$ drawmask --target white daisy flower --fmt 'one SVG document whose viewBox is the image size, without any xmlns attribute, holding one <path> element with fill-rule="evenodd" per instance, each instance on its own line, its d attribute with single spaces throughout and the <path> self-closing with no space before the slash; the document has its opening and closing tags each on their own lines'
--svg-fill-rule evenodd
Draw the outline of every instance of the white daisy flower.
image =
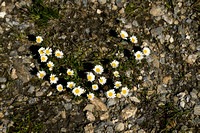
<svg viewBox="0 0 200 133">
<path fill-rule="evenodd" d="M 58 76 L 57 78 L 55 74 L 51 74 L 50 77 L 50 83 L 52 84 L 56 84 L 58 80 Z"/>
<path fill-rule="evenodd" d="M 108 98 L 115 98 L 116 96 L 114 89 L 112 89 L 106 92 L 107 99 Z"/>
<path fill-rule="evenodd" d="M 113 73 L 115 77 L 120 77 L 119 72 L 118 71 L 114 71 Z"/>
<path fill-rule="evenodd" d="M 93 84 L 92 87 L 93 90 L 98 90 L 99 88 L 97 84 Z"/>
<path fill-rule="evenodd" d="M 104 70 L 102 66 L 100 65 L 96 65 L 93 70 L 98 74 L 102 74 Z"/>
<path fill-rule="evenodd" d="M 48 47 L 48 48 L 45 49 L 46 56 L 47 55 L 49 55 L 47 56 L 52 55 L 52 49 Z"/>
<path fill-rule="evenodd" d="M 137 36 L 132 36 L 131 38 L 130 36 L 130 41 L 133 43 L 137 43 L 138 41 L 136 37 Z"/>
<path fill-rule="evenodd" d="M 75 87 L 76 84 L 73 82 L 67 82 L 67 87 L 71 89 Z"/>
<path fill-rule="evenodd" d="M 63 91 L 63 85 L 61 84 L 57 85 L 56 87 L 59 92 Z"/>
<path fill-rule="evenodd" d="M 95 75 L 91 72 L 89 72 L 88 71 L 87 76 L 88 81 L 93 82 L 95 79 Z"/>
<path fill-rule="evenodd" d="M 142 52 L 138 51 L 135 53 L 136 60 L 142 60 L 143 59 L 143 55 Z"/>
<path fill-rule="evenodd" d="M 110 63 L 113 68 L 117 68 L 119 66 L 119 62 L 115 60 Z"/>
<path fill-rule="evenodd" d="M 122 86 L 122 85 L 120 81 L 116 81 L 114 84 L 114 88 L 118 89 L 118 88 Z"/>
<path fill-rule="evenodd" d="M 41 58 L 41 62 L 46 62 L 48 59 L 48 57 L 44 55 L 39 58 Z"/>
<path fill-rule="evenodd" d="M 50 61 L 48 61 L 47 64 L 48 67 L 50 68 L 54 67 L 54 63 Z"/>
<path fill-rule="evenodd" d="M 89 93 L 88 95 L 87 93 L 87 96 L 89 100 L 93 100 L 94 96 L 94 94 L 93 93 Z"/>
<path fill-rule="evenodd" d="M 84 88 L 83 90 L 80 86 L 76 87 L 72 90 L 72 92 L 75 96 L 79 96 L 85 92 Z"/>
<path fill-rule="evenodd" d="M 129 90 L 127 87 L 122 87 L 121 95 L 125 96 L 124 97 L 128 96 Z"/>
<path fill-rule="evenodd" d="M 67 74 L 71 76 L 72 75 L 74 75 L 74 71 L 70 69 L 68 69 L 67 72 Z"/>
<path fill-rule="evenodd" d="M 62 51 L 58 50 L 55 51 L 55 56 L 58 58 L 63 58 L 64 56 L 62 55 L 64 55 Z"/>
<path fill-rule="evenodd" d="M 99 82 L 102 86 L 103 85 L 106 83 L 107 79 L 104 77 L 100 77 Z"/>
<path fill-rule="evenodd" d="M 37 74 L 38 78 L 43 79 L 46 74 L 46 72 L 44 71 L 39 71 Z"/>
<path fill-rule="evenodd" d="M 144 55 L 149 56 L 150 54 L 150 49 L 148 47 L 144 47 L 143 50 Z"/>
<path fill-rule="evenodd" d="M 36 38 L 36 42 L 39 43 L 41 43 L 43 40 L 41 36 L 37 36 Z"/>
<path fill-rule="evenodd" d="M 121 94 L 119 92 L 118 94 L 117 92 L 116 97 L 121 98 Z"/>
<path fill-rule="evenodd" d="M 46 48 L 42 47 L 38 50 L 38 52 L 40 55 L 41 56 L 45 55 L 45 49 Z"/>
<path fill-rule="evenodd" d="M 128 35 L 128 33 L 126 31 L 122 30 L 121 30 L 120 34 L 123 39 L 127 39 Z"/>
</svg>

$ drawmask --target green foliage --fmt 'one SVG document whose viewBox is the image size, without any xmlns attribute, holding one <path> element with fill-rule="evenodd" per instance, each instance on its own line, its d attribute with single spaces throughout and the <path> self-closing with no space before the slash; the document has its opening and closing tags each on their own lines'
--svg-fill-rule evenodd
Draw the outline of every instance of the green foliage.
<svg viewBox="0 0 200 133">
<path fill-rule="evenodd" d="M 14 126 L 10 128 L 9 127 L 8 133 L 27 133 L 32 132 L 36 133 L 40 132 L 44 125 L 41 123 L 32 122 L 32 120 L 28 112 L 25 117 L 26 118 L 21 119 L 17 117 L 19 116 L 13 116 L 12 121 L 13 119 L 14 125 Z"/>
<path fill-rule="evenodd" d="M 57 19 L 58 18 L 58 14 L 59 14 L 57 9 L 53 9 L 46 6 L 45 5 L 42 0 L 33 0 L 33 6 L 29 7 L 27 7 L 28 10 L 30 14 L 29 14 L 32 19 L 32 21 L 33 19 L 38 26 L 43 26 L 47 25 L 48 21 L 53 18 Z"/>
</svg>

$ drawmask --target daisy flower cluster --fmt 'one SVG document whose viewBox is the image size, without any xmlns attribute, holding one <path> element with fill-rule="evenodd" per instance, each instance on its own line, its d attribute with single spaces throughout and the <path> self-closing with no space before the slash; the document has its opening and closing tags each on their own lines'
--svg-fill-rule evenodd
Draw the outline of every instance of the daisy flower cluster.
<svg viewBox="0 0 200 133">
<path fill-rule="evenodd" d="M 47 48 L 41 47 L 38 51 L 38 52 L 40 56 L 41 62 L 46 63 L 46 64 L 50 71 L 52 71 L 54 66 L 54 63 L 51 61 L 47 59 L 49 58 L 47 57 L 52 56 L 52 49 L 48 47 Z M 72 89 L 72 93 L 76 96 L 80 96 L 81 95 L 85 92 L 85 90 L 79 86 L 76 87 L 76 83 L 75 83 L 72 81 L 68 81 L 67 84 L 66 88 Z M 49 79 L 51 84 L 56 84 L 56 88 L 59 92 L 62 92 L 64 90 L 64 86 L 61 84 L 57 84 L 60 78 L 55 74 L 50 74 Z M 62 51 L 58 50 L 56 50 L 54 54 L 56 58 L 58 58 L 59 59 L 64 57 L 64 53 Z M 43 79 L 46 75 L 46 72 L 42 70 L 43 71 L 38 71 L 37 75 L 39 79 Z M 70 69 L 69 68 L 66 72 L 68 76 L 73 76 L 74 74 L 74 70 Z M 42 37 L 38 36 L 36 38 L 36 42 L 39 43 L 41 43 L 43 41 Z"/>
<path fill-rule="evenodd" d="M 91 90 L 94 91 L 98 90 L 99 88 L 98 83 L 101 86 L 105 85 L 107 81 L 107 78 L 103 76 L 100 75 L 104 72 L 104 69 L 102 65 L 96 65 L 93 69 L 94 72 L 87 72 L 87 80 L 90 82 L 92 82 Z M 106 93 L 107 98 L 114 98 L 116 97 L 121 98 L 121 96 L 125 96 L 124 97 L 128 96 L 129 90 L 127 87 L 122 87 L 122 85 L 121 81 L 115 81 L 113 85 L 113 89 L 108 90 Z M 113 60 L 110 64 L 110 66 L 114 69 L 115 69 L 119 66 L 119 62 L 117 60 Z M 94 96 L 94 93 L 90 92 L 87 95 L 87 96 L 89 100 L 93 100 Z M 120 75 L 118 71 L 116 69 L 113 73 L 113 76 L 116 78 L 120 77 Z M 121 90 L 121 92 L 116 94 L 116 91 L 118 91 Z"/>
<path fill-rule="evenodd" d="M 141 60 L 145 57 L 143 56 L 149 56 L 150 54 L 151 53 L 149 48 L 148 47 L 144 47 L 142 51 L 137 51 L 134 55 L 136 60 Z M 120 34 L 121 38 L 127 40 L 128 36 L 128 33 L 126 31 L 122 30 L 121 30 Z M 138 40 L 136 36 L 133 35 L 129 38 L 132 43 L 138 43 Z"/>
</svg>

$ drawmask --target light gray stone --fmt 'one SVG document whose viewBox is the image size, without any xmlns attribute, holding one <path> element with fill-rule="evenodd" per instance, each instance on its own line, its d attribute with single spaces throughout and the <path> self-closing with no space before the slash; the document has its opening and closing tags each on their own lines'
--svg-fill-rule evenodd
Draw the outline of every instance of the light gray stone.
<svg viewBox="0 0 200 133">
<path fill-rule="evenodd" d="M 124 124 L 122 123 L 117 123 L 115 127 L 115 131 L 123 131 L 124 129 Z"/>
<path fill-rule="evenodd" d="M 150 13 L 151 15 L 156 16 L 162 16 L 164 12 L 163 13 L 163 9 L 159 6 L 154 6 L 156 7 L 151 8 Z"/>
<path fill-rule="evenodd" d="M 195 105 L 194 110 L 194 114 L 196 115 L 200 115 L 200 105 Z"/>
<path fill-rule="evenodd" d="M 5 77 L 0 77 L 0 83 L 5 83 L 7 80 Z"/>
<path fill-rule="evenodd" d="M 126 107 L 126 108 L 122 110 L 121 115 L 122 119 L 125 120 L 126 120 L 131 117 L 135 117 L 135 115 L 137 111 L 137 107 L 129 106 L 131 107 Z"/>
<path fill-rule="evenodd" d="M 99 0 L 97 1 L 101 4 L 104 4 L 108 1 L 106 0 Z"/>
</svg>

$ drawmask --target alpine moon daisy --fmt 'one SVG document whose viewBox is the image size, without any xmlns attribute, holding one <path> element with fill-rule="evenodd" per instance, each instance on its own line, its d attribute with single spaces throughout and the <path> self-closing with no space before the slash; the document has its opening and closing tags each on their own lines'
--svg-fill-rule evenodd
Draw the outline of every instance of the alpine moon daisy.
<svg viewBox="0 0 200 133">
<path fill-rule="evenodd" d="M 131 38 L 130 36 L 130 41 L 133 43 L 137 43 L 138 41 L 136 37 L 137 36 L 132 36 Z"/>
<path fill-rule="evenodd" d="M 116 96 L 119 98 L 121 98 L 121 94 L 119 93 L 118 92 Z"/>
<path fill-rule="evenodd" d="M 45 55 L 45 49 L 46 48 L 42 47 L 37 51 L 39 52 L 40 56 Z"/>
<path fill-rule="evenodd" d="M 47 56 L 52 55 L 52 49 L 48 47 L 48 48 L 45 49 L 46 56 L 47 55 L 49 55 Z"/>
<path fill-rule="evenodd" d="M 148 47 L 144 47 L 143 50 L 144 55 L 149 56 L 150 54 L 150 49 Z"/>
<path fill-rule="evenodd" d="M 103 85 L 106 83 L 107 79 L 104 77 L 100 77 L 99 82 L 102 86 Z"/>
<path fill-rule="evenodd" d="M 50 83 L 52 84 L 56 84 L 58 80 L 58 76 L 57 78 L 55 74 L 51 74 L 50 77 Z"/>
<path fill-rule="evenodd" d="M 120 81 L 116 81 L 114 84 L 114 88 L 118 89 L 118 88 L 122 86 L 122 85 Z"/>
<path fill-rule="evenodd" d="M 74 75 L 74 71 L 70 69 L 68 69 L 67 72 L 67 74 L 71 76 L 72 75 Z"/>
<path fill-rule="evenodd" d="M 88 71 L 87 76 L 88 81 L 93 82 L 95 79 L 95 75 L 91 72 L 89 72 Z"/>
<path fill-rule="evenodd" d="M 43 55 L 39 58 L 41 58 L 41 62 L 46 62 L 48 59 L 48 57 L 44 55 Z"/>
<path fill-rule="evenodd" d="M 129 90 L 127 87 L 122 87 L 122 89 L 121 93 L 124 97 L 128 96 Z"/>
<path fill-rule="evenodd" d="M 106 92 L 107 99 L 108 98 L 115 98 L 116 96 L 114 89 L 112 89 Z"/>
<path fill-rule="evenodd" d="M 41 36 L 37 36 L 36 38 L 36 42 L 39 43 L 41 43 L 43 40 Z"/>
<path fill-rule="evenodd" d="M 119 62 L 115 60 L 110 63 L 113 68 L 117 68 L 119 66 Z"/>
<path fill-rule="evenodd" d="M 72 91 L 72 92 L 75 96 L 79 96 L 84 93 L 84 89 L 83 89 L 79 86 L 77 87 L 75 87 Z"/>
<path fill-rule="evenodd" d="M 93 84 L 95 85 L 92 85 L 92 89 L 94 90 L 98 90 L 98 88 L 99 88 L 97 84 Z"/>
<path fill-rule="evenodd" d="M 62 90 L 63 92 L 63 86 L 64 85 L 60 84 L 56 86 L 57 90 L 61 92 Z"/>
<path fill-rule="evenodd" d="M 46 72 L 44 71 L 39 71 L 37 74 L 38 78 L 43 79 L 46 74 Z"/>
<path fill-rule="evenodd" d="M 121 30 L 120 34 L 123 39 L 127 39 L 128 35 L 128 33 L 126 31 L 122 30 Z"/>
<path fill-rule="evenodd" d="M 118 71 L 114 71 L 113 73 L 115 77 L 120 77 L 119 72 Z"/>
<path fill-rule="evenodd" d="M 102 74 L 104 70 L 102 66 L 100 65 L 96 65 L 93 70 L 98 74 Z"/>
<path fill-rule="evenodd" d="M 67 82 L 67 87 L 71 89 L 75 87 L 76 84 L 73 82 Z"/>
<path fill-rule="evenodd" d="M 51 68 L 54 66 L 54 63 L 50 61 L 48 61 L 47 64 L 48 67 Z"/>
<path fill-rule="evenodd" d="M 55 56 L 58 58 L 63 58 L 63 54 L 64 55 L 62 51 L 58 50 L 55 51 Z"/>
<path fill-rule="evenodd" d="M 93 93 L 89 93 L 88 95 L 87 93 L 87 96 L 89 100 L 93 100 L 94 96 L 94 94 Z"/>
<path fill-rule="evenodd" d="M 138 51 L 135 53 L 136 60 L 142 60 L 143 59 L 143 55 L 142 52 Z"/>
</svg>

